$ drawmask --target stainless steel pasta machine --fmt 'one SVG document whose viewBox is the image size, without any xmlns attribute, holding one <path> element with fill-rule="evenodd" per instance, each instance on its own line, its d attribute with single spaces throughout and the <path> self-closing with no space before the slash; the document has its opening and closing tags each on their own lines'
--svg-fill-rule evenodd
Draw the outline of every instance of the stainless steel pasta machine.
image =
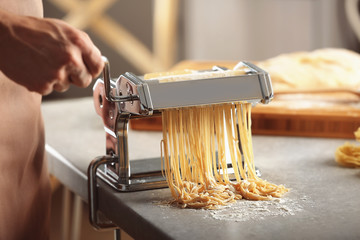
<svg viewBox="0 0 360 240">
<path fill-rule="evenodd" d="M 115 79 L 111 79 L 109 63 L 107 59 L 103 57 L 105 64 L 102 77 L 96 81 L 93 90 L 93 97 L 96 113 L 100 115 L 103 121 L 106 139 L 106 155 L 93 160 L 88 169 L 90 218 L 91 223 L 97 228 L 110 227 L 112 223 L 100 222 L 97 215 L 97 176 L 118 191 L 134 191 L 166 187 L 167 183 L 160 169 L 161 163 L 160 158 L 140 160 L 130 162 L 129 157 L 127 136 L 129 119 L 149 116 L 160 114 L 163 109 L 184 107 L 244 101 L 256 104 L 260 102 L 266 104 L 273 98 L 273 92 L 269 75 L 263 70 L 248 62 L 240 62 L 235 68 L 243 70 L 243 74 L 234 76 L 225 76 L 219 77 L 217 73 L 228 70 L 216 66 L 206 72 L 213 72 L 216 77 L 208 77 L 186 81 L 163 82 L 158 79 L 146 80 L 142 77 L 128 72 Z"/>
</svg>

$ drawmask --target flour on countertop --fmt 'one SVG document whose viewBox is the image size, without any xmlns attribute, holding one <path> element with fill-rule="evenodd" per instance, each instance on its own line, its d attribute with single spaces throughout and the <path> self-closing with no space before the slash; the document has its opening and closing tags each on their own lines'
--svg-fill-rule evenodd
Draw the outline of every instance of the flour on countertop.
<svg viewBox="0 0 360 240">
<path fill-rule="evenodd" d="M 251 220 L 262 220 L 267 217 L 274 216 L 285 216 L 294 215 L 304 209 L 303 205 L 305 204 L 308 205 L 310 199 L 306 196 L 302 196 L 294 199 L 286 198 L 275 198 L 269 201 L 263 201 L 239 200 L 231 204 L 219 207 L 219 209 L 212 210 L 196 209 L 183 209 L 180 211 L 192 211 L 195 213 L 204 214 L 204 218 L 224 221 L 241 222 Z M 152 203 L 164 209 L 170 208 L 174 208 L 178 209 L 178 206 L 175 206 L 169 202 L 171 201 L 162 200 L 164 201 L 155 201 Z"/>
<path fill-rule="evenodd" d="M 295 213 L 304 210 L 297 200 L 285 198 L 276 199 L 268 201 L 258 201 L 240 200 L 216 210 L 209 211 L 207 218 L 211 218 L 219 220 L 231 221 L 238 222 L 252 220 L 260 220 L 266 217 L 271 216 L 282 216 L 295 215 Z M 301 201 L 306 201 L 307 197 L 304 196 L 299 199 Z"/>
</svg>

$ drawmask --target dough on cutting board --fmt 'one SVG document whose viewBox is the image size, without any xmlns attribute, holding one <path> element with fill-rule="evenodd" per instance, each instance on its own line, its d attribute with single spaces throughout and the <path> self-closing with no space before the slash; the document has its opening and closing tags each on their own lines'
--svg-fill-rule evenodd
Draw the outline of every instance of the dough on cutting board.
<svg viewBox="0 0 360 240">
<path fill-rule="evenodd" d="M 272 80 L 274 91 L 278 91 L 292 89 L 303 89 L 326 88 L 360 88 L 360 55 L 356 52 L 345 49 L 331 48 L 326 48 L 324 49 L 320 49 L 310 52 L 297 52 L 284 54 L 262 61 L 255 63 L 261 68 L 267 71 L 270 75 Z"/>
</svg>

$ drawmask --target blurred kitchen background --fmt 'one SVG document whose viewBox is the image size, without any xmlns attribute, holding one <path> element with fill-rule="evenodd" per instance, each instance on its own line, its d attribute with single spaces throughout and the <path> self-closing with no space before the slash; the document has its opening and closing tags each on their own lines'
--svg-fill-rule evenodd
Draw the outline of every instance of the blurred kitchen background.
<svg viewBox="0 0 360 240">
<path fill-rule="evenodd" d="M 328 47 L 340 47 L 360 51 L 359 41 L 351 24 L 360 29 L 357 0 L 178 0 L 44 0 L 45 17 L 61 18 L 75 26 L 87 32 L 103 54 L 109 58 L 111 66 L 111 73 L 114 78 L 127 71 L 140 75 L 149 72 L 167 70 L 176 63 L 182 60 L 194 59 L 199 60 L 263 60 L 284 53 L 296 51 L 305 51 Z M 91 95 L 91 88 L 83 89 L 72 87 L 67 93 L 54 93 L 44 99 L 79 97 Z"/>
<path fill-rule="evenodd" d="M 149 72 L 167 70 L 177 63 L 183 60 L 229 60 L 236 61 L 245 60 L 252 61 L 263 60 L 284 53 L 298 51 L 308 51 L 320 48 L 333 47 L 346 48 L 360 52 L 360 45 L 355 30 L 360 31 L 359 8 L 356 0 L 44 0 L 45 17 L 64 19 L 71 24 L 87 32 L 103 54 L 108 57 L 111 65 L 111 73 L 114 78 L 127 71 L 140 75 Z M 66 198 L 60 188 L 54 191 L 53 200 L 52 239 L 68 239 L 61 234 L 65 225 L 74 223 L 62 223 L 59 216 L 64 216 L 63 205 Z M 92 230 L 87 219 L 87 210 L 84 206 L 80 231 L 73 233 L 72 239 L 112 239 L 112 232 L 99 233 Z M 70 90 L 64 93 L 53 93 L 43 99 L 48 100 L 89 96 L 93 93 L 91 87 L 84 89 L 72 86 Z M 122 239 L 131 239 L 126 236 Z"/>
</svg>

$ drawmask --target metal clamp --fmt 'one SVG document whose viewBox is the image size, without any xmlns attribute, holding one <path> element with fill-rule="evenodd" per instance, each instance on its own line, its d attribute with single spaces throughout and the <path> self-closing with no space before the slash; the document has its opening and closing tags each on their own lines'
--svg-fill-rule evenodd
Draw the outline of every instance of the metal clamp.
<svg viewBox="0 0 360 240">
<path fill-rule="evenodd" d="M 117 157 L 107 156 L 102 156 L 94 159 L 90 164 L 88 168 L 88 189 L 89 219 L 91 224 L 98 230 L 106 228 L 106 229 L 113 228 L 118 228 L 118 226 L 108 220 L 106 221 L 100 221 L 99 217 L 98 202 L 97 179 L 97 174 L 96 174 L 98 167 L 104 164 L 109 164 L 113 163 L 117 161 Z"/>
</svg>

